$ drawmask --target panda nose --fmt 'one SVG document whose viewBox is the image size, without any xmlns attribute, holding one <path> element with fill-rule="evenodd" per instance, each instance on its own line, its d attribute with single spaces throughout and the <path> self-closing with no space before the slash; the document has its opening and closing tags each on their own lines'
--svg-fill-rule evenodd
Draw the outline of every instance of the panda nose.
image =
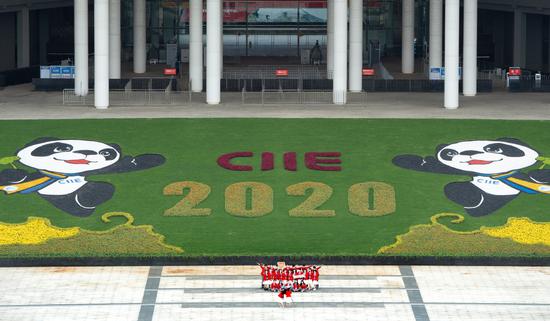
<svg viewBox="0 0 550 321">
<path fill-rule="evenodd" d="M 89 150 L 77 150 L 79 151 L 75 151 L 72 153 L 77 153 L 82 154 L 87 156 L 89 155 L 93 155 L 97 154 L 97 152 Z"/>
<path fill-rule="evenodd" d="M 460 155 L 471 156 L 478 154 L 482 154 L 482 152 L 471 150 L 466 150 L 468 151 L 464 151 L 460 153 Z"/>
</svg>

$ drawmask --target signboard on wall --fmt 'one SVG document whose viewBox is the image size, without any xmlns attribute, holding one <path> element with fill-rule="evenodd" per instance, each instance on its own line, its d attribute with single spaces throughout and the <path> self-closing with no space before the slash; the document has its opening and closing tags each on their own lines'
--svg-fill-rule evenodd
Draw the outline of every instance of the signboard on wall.
<svg viewBox="0 0 550 321">
<path fill-rule="evenodd" d="M 375 70 L 372 68 L 363 68 L 362 71 L 362 75 L 365 76 L 374 76 L 375 74 Z"/>
<path fill-rule="evenodd" d="M 165 68 L 163 74 L 164 72 L 164 75 L 172 76 L 177 75 L 177 69 L 175 68 Z"/>
<path fill-rule="evenodd" d="M 440 80 L 441 78 L 441 68 L 439 67 L 432 67 L 431 69 L 430 67 L 430 72 L 429 79 L 432 80 Z"/>
<path fill-rule="evenodd" d="M 45 79 L 75 79 L 75 66 L 40 66 L 40 78 Z"/>
<path fill-rule="evenodd" d="M 445 78 L 445 67 L 441 67 L 443 68 L 439 68 L 440 70 L 440 74 L 439 72 L 440 78 L 438 79 L 444 80 Z M 462 79 L 462 67 L 459 67 L 458 70 L 458 78 L 459 80 Z"/>
</svg>

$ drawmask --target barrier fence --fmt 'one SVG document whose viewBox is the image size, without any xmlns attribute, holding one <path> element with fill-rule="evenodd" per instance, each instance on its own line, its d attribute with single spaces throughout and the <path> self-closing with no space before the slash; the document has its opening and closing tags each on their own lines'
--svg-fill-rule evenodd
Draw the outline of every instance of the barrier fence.
<svg viewBox="0 0 550 321">
<path fill-rule="evenodd" d="M 318 104 L 327 105 L 331 105 L 335 101 L 343 101 L 347 105 L 354 105 L 367 106 L 367 92 L 347 92 L 334 93 L 331 91 L 310 91 L 274 90 L 269 90 L 265 89 L 260 92 L 251 92 L 247 91 L 243 88 L 241 95 L 241 103 L 244 105 L 248 104 L 275 105 L 285 104 L 298 105 L 314 105 Z"/>
<path fill-rule="evenodd" d="M 527 75 L 525 76 L 520 76 L 519 79 L 514 79 L 511 77 L 509 77 L 508 84 L 508 88 L 510 92 L 550 92 L 550 75 L 538 75 L 540 76 L 532 75 Z"/>
<path fill-rule="evenodd" d="M 192 96 L 190 92 L 186 91 L 147 90 L 111 90 L 109 93 L 109 98 L 110 106 L 148 106 L 171 105 L 188 105 L 192 100 Z M 76 94 L 74 89 L 63 89 L 63 105 L 69 105 L 94 106 L 94 91 L 90 90 L 86 96 L 80 96 Z"/>
<path fill-rule="evenodd" d="M 111 90 L 109 93 L 109 101 L 111 107 L 130 106 L 185 106 L 194 103 L 204 103 L 206 98 L 204 93 L 193 93 L 189 91 L 172 91 L 168 92 L 160 90 L 134 90 L 130 91 L 120 90 Z M 332 91 L 292 91 L 278 90 L 274 91 L 266 90 L 250 92 L 243 89 L 240 95 L 240 100 L 242 104 L 266 105 L 277 104 L 302 104 L 306 105 L 317 104 L 333 104 L 334 94 Z M 94 106 L 94 91 L 90 90 L 86 96 L 80 96 L 76 94 L 74 89 L 63 89 L 63 105 L 70 106 Z M 349 92 L 343 97 L 337 97 L 340 101 L 344 100 L 349 105 L 361 105 L 366 106 L 367 100 L 367 92 L 353 93 Z"/>
</svg>

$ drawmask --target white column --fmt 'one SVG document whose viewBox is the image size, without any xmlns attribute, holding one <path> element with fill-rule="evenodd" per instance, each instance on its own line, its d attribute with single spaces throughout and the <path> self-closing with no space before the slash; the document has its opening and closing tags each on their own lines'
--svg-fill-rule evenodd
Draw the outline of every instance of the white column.
<svg viewBox="0 0 550 321">
<path fill-rule="evenodd" d="M 348 44 L 347 25 L 348 9 L 347 0 L 334 0 L 334 51 L 333 92 L 333 98 L 334 104 L 342 105 L 346 103 L 347 87 L 347 52 Z"/>
<path fill-rule="evenodd" d="M 206 64 L 207 68 L 207 78 L 206 99 L 208 104 L 220 104 L 220 77 L 221 79 L 220 66 L 221 43 L 220 40 L 221 36 L 220 19 L 221 21 L 220 10 L 221 0 L 207 0 L 207 54 Z"/>
<path fill-rule="evenodd" d="M 519 10 L 517 8 L 514 12 L 514 37 L 513 60 L 514 66 L 525 68 L 525 55 L 526 47 L 525 49 L 526 27 L 525 14 Z"/>
<path fill-rule="evenodd" d="M 20 10 L 17 14 L 17 67 L 21 68 L 30 67 L 30 32 L 29 9 L 26 7 Z"/>
<path fill-rule="evenodd" d="M 219 57 L 220 61 L 220 72 L 222 76 L 223 74 L 223 51 L 224 47 L 223 22 L 223 0 L 220 0 L 221 4 L 220 2 L 220 53 Z"/>
<path fill-rule="evenodd" d="M 334 0 L 327 0 L 327 50 L 326 54 L 327 58 L 327 75 L 329 79 L 332 79 L 332 75 L 334 68 Z"/>
<path fill-rule="evenodd" d="M 203 10 L 203 0 L 190 0 L 190 52 L 189 73 L 191 84 L 191 90 L 194 92 L 202 92 L 203 88 Z"/>
<path fill-rule="evenodd" d="M 464 96 L 475 96 L 477 93 L 477 36 L 478 14 L 478 5 L 477 0 L 464 0 L 464 32 L 463 51 L 464 49 L 463 58 L 463 92 Z"/>
<path fill-rule="evenodd" d="M 459 38 L 460 4 L 460 0 L 446 0 L 445 5 L 445 69 L 444 92 L 444 107 L 448 109 L 456 109 L 459 105 L 459 81 L 458 77 L 459 57 Z"/>
<path fill-rule="evenodd" d="M 75 54 L 74 58 L 75 72 L 75 82 L 74 84 L 75 94 L 79 96 L 86 96 L 88 93 L 89 70 L 88 69 L 88 6 L 88 0 L 74 0 L 74 38 Z"/>
<path fill-rule="evenodd" d="M 362 77 L 363 55 L 363 0 L 349 0 L 350 15 L 350 21 L 349 25 L 350 31 L 349 39 L 350 43 L 349 61 L 349 89 L 353 92 L 360 92 L 362 89 Z"/>
<path fill-rule="evenodd" d="M 442 63 L 442 52 L 443 32 L 442 28 L 443 20 L 443 0 L 430 0 L 430 10 L 429 37 L 429 62 L 430 68 L 441 68 L 443 64 Z"/>
<path fill-rule="evenodd" d="M 109 19 L 105 19 L 109 16 L 109 0 L 94 0 L 94 44 L 95 48 L 94 61 L 94 89 L 95 107 L 99 109 L 106 109 L 109 105 Z"/>
<path fill-rule="evenodd" d="M 133 20 L 133 34 L 134 46 L 133 50 L 134 58 L 134 73 L 146 73 L 146 11 L 145 0 L 134 0 L 133 5 L 134 5 L 133 12 L 134 15 Z"/>
<path fill-rule="evenodd" d="M 109 3 L 110 7 L 109 8 L 109 71 L 111 79 L 120 79 L 121 77 L 121 9 L 121 5 L 120 0 L 110 0 Z"/>
<path fill-rule="evenodd" d="M 414 5 L 414 0 L 403 0 L 402 3 L 402 73 L 406 74 L 410 74 L 414 73 L 414 20 L 415 16 Z"/>
</svg>

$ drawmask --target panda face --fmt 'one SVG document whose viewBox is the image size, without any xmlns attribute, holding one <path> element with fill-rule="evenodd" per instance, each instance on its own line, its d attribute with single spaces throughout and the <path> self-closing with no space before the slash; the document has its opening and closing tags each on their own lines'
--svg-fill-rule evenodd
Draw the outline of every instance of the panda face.
<svg viewBox="0 0 550 321">
<path fill-rule="evenodd" d="M 513 143 L 501 141 L 465 141 L 446 146 L 437 153 L 438 160 L 444 164 L 450 167 L 469 172 L 473 172 L 483 174 L 499 174 L 528 167 L 536 163 L 539 155 L 536 151 L 528 147 Z"/>
<path fill-rule="evenodd" d="M 68 174 L 73 174 L 101 169 L 115 164 L 120 159 L 120 154 L 118 150 L 112 146 L 100 142 L 80 140 L 55 140 L 28 146 L 19 151 L 17 155 L 23 164 L 36 169 Z"/>
</svg>

